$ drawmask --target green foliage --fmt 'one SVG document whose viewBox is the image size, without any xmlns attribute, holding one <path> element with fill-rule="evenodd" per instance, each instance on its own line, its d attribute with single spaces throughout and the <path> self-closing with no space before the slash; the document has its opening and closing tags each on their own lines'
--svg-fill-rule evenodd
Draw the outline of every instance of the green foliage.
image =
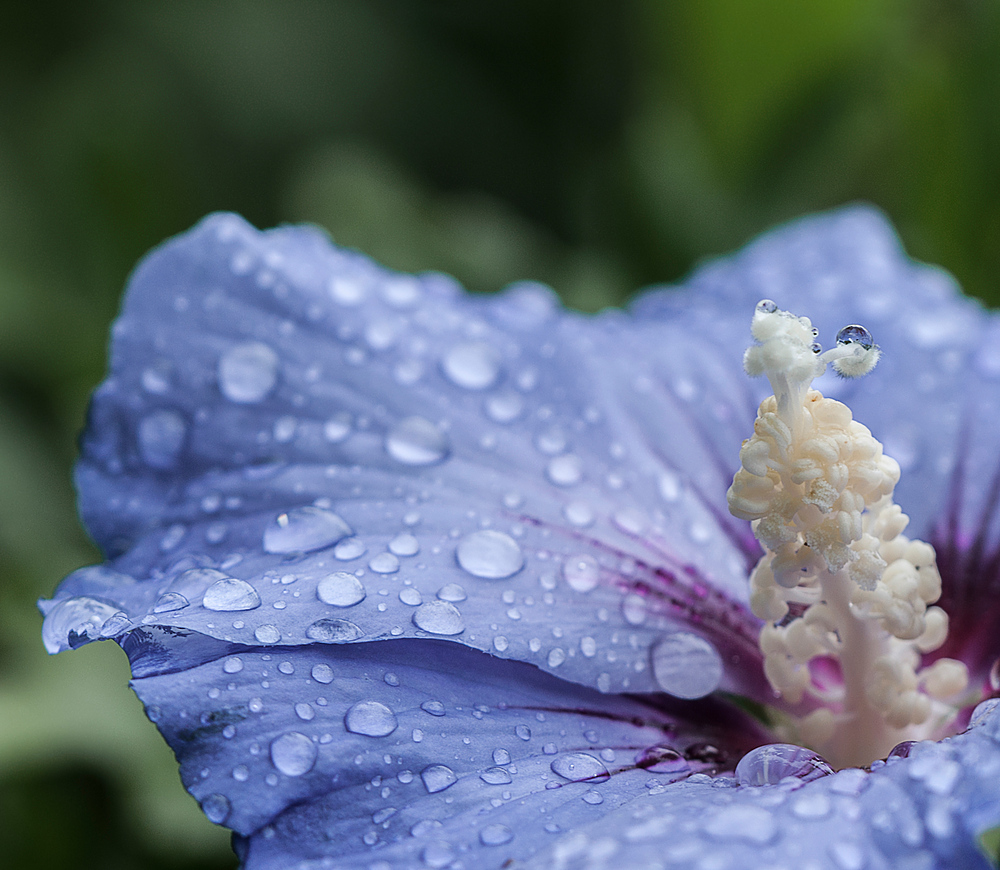
<svg viewBox="0 0 1000 870">
<path fill-rule="evenodd" d="M 448 270 L 474 290 L 495 290 L 521 277 L 547 280 L 573 305 L 589 310 L 620 302 L 641 285 L 678 279 L 700 259 L 724 252 L 778 221 L 857 199 L 871 200 L 890 214 L 914 256 L 945 265 L 973 295 L 1000 303 L 1000 4 L 992 0 L 686 0 L 654 2 L 343 0 L 65 0 L 51 4 L 12 3 L 0 32 L 0 437 L 0 854 L 25 855 L 24 866 L 62 868 L 76 864 L 159 867 L 232 864 L 223 833 L 209 825 L 179 787 L 173 761 L 127 692 L 125 658 L 113 647 L 47 659 L 33 606 L 69 569 L 97 558 L 76 523 L 69 472 L 89 393 L 103 373 L 107 330 L 128 272 L 145 250 L 215 209 L 235 209 L 259 225 L 308 219 L 396 268 Z M 105 840 L 117 843 L 117 862 L 100 851 Z"/>
</svg>

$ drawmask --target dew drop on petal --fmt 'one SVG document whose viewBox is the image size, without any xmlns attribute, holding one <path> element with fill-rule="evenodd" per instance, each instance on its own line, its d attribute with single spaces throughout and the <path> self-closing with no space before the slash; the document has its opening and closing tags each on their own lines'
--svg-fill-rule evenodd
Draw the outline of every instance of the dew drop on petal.
<svg viewBox="0 0 1000 870">
<path fill-rule="evenodd" d="M 514 835 L 510 828 L 501 824 L 493 824 L 485 827 L 480 831 L 479 838 L 481 843 L 486 846 L 496 846 L 503 845 L 509 842 L 513 839 Z"/>
<path fill-rule="evenodd" d="M 546 466 L 546 475 L 553 484 L 566 487 L 577 484 L 583 477 L 583 464 L 580 458 L 573 454 L 566 454 L 552 458 Z"/>
<path fill-rule="evenodd" d="M 450 602 L 438 600 L 432 600 L 419 605 L 413 614 L 412 621 L 416 627 L 431 634 L 446 636 L 452 636 L 462 633 L 465 628 L 464 620 L 459 610 Z"/>
<path fill-rule="evenodd" d="M 212 611 L 225 612 L 246 611 L 256 609 L 262 604 L 257 592 L 251 584 L 243 580 L 229 577 L 217 580 L 205 591 L 202 603 L 205 608 Z"/>
<path fill-rule="evenodd" d="M 677 632 L 667 635 L 655 645 L 652 651 L 652 666 L 655 679 L 663 690 L 676 697 L 690 700 L 703 697 L 716 689 L 721 681 L 723 671 L 721 658 L 714 646 L 700 636 L 686 632 Z"/>
<path fill-rule="evenodd" d="M 151 612 L 156 614 L 170 612 L 175 612 L 189 606 L 190 603 L 186 597 L 176 592 L 169 592 L 162 594 L 153 607 Z"/>
<path fill-rule="evenodd" d="M 43 640 L 47 651 L 52 655 L 66 649 L 76 648 L 89 639 L 95 639 L 100 636 L 100 629 L 118 610 L 115 606 L 83 596 L 61 600 L 47 613 L 43 626 Z"/>
<path fill-rule="evenodd" d="M 318 751 L 316 746 L 310 738 L 300 732 L 286 732 L 271 742 L 270 749 L 271 761 L 276 769 L 287 776 L 294 777 L 300 776 L 312 770 L 317 758 Z"/>
<path fill-rule="evenodd" d="M 492 785 L 510 784 L 512 780 L 510 773 L 502 767 L 491 767 L 483 771 L 480 775 L 480 779 L 485 782 Z"/>
<path fill-rule="evenodd" d="M 187 430 L 186 422 L 178 412 L 166 409 L 160 409 L 145 416 L 139 423 L 137 435 L 140 454 L 148 466 L 160 470 L 168 470 L 175 467 L 182 450 Z"/>
<path fill-rule="evenodd" d="M 305 553 L 325 548 L 335 544 L 352 534 L 350 526 L 338 515 L 326 509 L 310 506 L 303 506 L 279 515 L 265 527 L 263 539 L 264 550 L 269 553 L 278 554 Z"/>
<path fill-rule="evenodd" d="M 611 777 L 604 763 L 594 756 L 587 753 L 577 752 L 562 755 L 552 761 L 550 767 L 553 772 L 570 781 L 603 781 Z"/>
<path fill-rule="evenodd" d="M 563 508 L 563 516 L 573 525 L 579 528 L 584 528 L 592 525 L 595 520 L 595 515 L 593 509 L 584 501 L 576 500 L 566 504 Z"/>
<path fill-rule="evenodd" d="M 445 765 L 441 764 L 433 764 L 426 767 L 422 770 L 420 775 L 423 783 L 428 793 L 436 793 L 447 789 L 457 781 L 457 777 L 453 770 Z"/>
<path fill-rule="evenodd" d="M 317 598 L 324 603 L 333 606 L 345 608 L 353 606 L 364 600 L 366 596 L 365 588 L 359 579 L 352 574 L 345 572 L 336 572 L 322 578 L 317 585 Z"/>
<path fill-rule="evenodd" d="M 424 702 L 420 705 L 422 710 L 435 717 L 442 717 L 446 715 L 446 710 L 445 706 L 441 701 L 435 700 L 429 700 Z"/>
<path fill-rule="evenodd" d="M 772 813 L 762 807 L 741 805 L 724 807 L 706 820 L 704 827 L 706 832 L 719 840 L 741 840 L 753 843 L 764 844 L 770 842 L 777 833 L 777 825 Z"/>
<path fill-rule="evenodd" d="M 790 744 L 773 744 L 756 748 L 745 755 L 737 765 L 735 774 L 738 782 L 745 786 L 759 786 L 776 784 L 787 777 L 792 777 L 804 781 L 809 781 L 833 773 L 832 767 L 822 757 L 808 749 Z"/>
<path fill-rule="evenodd" d="M 869 330 L 863 326 L 854 324 L 846 326 L 839 330 L 836 336 L 836 340 L 838 344 L 855 342 L 865 349 L 870 349 L 874 344 L 874 340 Z"/>
<path fill-rule="evenodd" d="M 223 662 L 223 671 L 228 674 L 233 674 L 241 672 L 244 668 L 244 664 L 241 658 L 237 656 L 230 656 Z"/>
<path fill-rule="evenodd" d="M 360 557 L 366 552 L 366 546 L 358 537 L 350 537 L 336 544 L 334 551 L 334 557 L 340 561 L 350 561 Z"/>
<path fill-rule="evenodd" d="M 401 602 L 409 606 L 419 606 L 422 602 L 422 596 L 418 589 L 411 586 L 407 586 L 400 590 L 398 597 Z"/>
<path fill-rule="evenodd" d="M 441 587 L 437 593 L 437 597 L 442 600 L 457 603 L 467 599 L 467 593 L 461 585 L 454 583 L 449 583 Z"/>
<path fill-rule="evenodd" d="M 969 728 L 976 728 L 982 726 L 990 715 L 1000 704 L 1000 698 L 990 698 L 979 703 L 974 709 L 969 722 Z"/>
<path fill-rule="evenodd" d="M 281 641 L 281 633 L 275 625 L 271 624 L 265 624 L 257 627 L 254 633 L 255 638 L 261 643 L 268 644 L 275 644 Z"/>
<path fill-rule="evenodd" d="M 396 716 L 390 708 L 378 701 L 368 700 L 359 702 L 350 707 L 346 713 L 344 719 L 345 728 L 352 733 L 373 737 L 384 737 L 396 730 L 398 723 Z"/>
<path fill-rule="evenodd" d="M 505 390 L 487 399 L 485 405 L 487 416 L 496 423 L 505 424 L 517 419 L 523 413 L 524 403 L 520 395 L 511 390 Z"/>
<path fill-rule="evenodd" d="M 214 824 L 222 824 L 228 817 L 231 810 L 231 805 L 229 800 L 226 796 L 219 793 L 213 793 L 204 798 L 201 802 L 201 808 L 207 818 Z"/>
<path fill-rule="evenodd" d="M 249 404 L 260 402 L 270 394 L 277 381 L 279 359 L 274 350 L 267 345 L 259 342 L 249 342 L 234 346 L 223 354 L 218 363 L 218 377 L 220 390 L 225 397 L 234 403 Z"/>
<path fill-rule="evenodd" d="M 500 371 L 500 356 L 492 346 L 483 342 L 470 342 L 453 346 L 442 359 L 442 369 L 447 378 L 457 386 L 472 390 L 481 390 L 489 388 L 496 382 Z"/>
<path fill-rule="evenodd" d="M 307 638 L 322 643 L 344 643 L 356 640 L 364 635 L 362 629 L 354 623 L 345 619 L 322 618 L 309 625 L 305 631 Z"/>
<path fill-rule="evenodd" d="M 523 554 L 519 545 L 510 535 L 494 530 L 489 529 L 470 533 L 460 540 L 456 549 L 456 557 L 459 565 L 470 574 L 476 577 L 487 579 L 504 579 L 512 576 L 522 569 L 524 562 Z"/>
<path fill-rule="evenodd" d="M 399 559 L 391 553 L 387 552 L 383 552 L 376 555 L 369 561 L 368 566 L 374 572 L 380 574 L 392 574 L 398 572 L 400 566 Z"/>
<path fill-rule="evenodd" d="M 423 850 L 421 854 L 421 859 L 423 863 L 433 870 L 442 870 L 452 864 L 456 856 L 454 849 L 450 844 L 442 840 L 436 840 L 429 843 Z"/>
<path fill-rule="evenodd" d="M 399 421 L 388 431 L 385 441 L 385 449 L 388 455 L 403 465 L 412 466 L 424 466 L 439 463 L 447 457 L 450 447 L 446 434 L 434 423 L 421 416 L 410 416 Z"/>
<path fill-rule="evenodd" d="M 562 568 L 564 578 L 569 586 L 575 591 L 583 593 L 589 592 L 597 586 L 600 574 L 600 570 L 597 561 L 591 556 L 587 554 L 582 554 L 568 557 Z"/>
<path fill-rule="evenodd" d="M 322 684 L 328 684 L 332 682 L 334 675 L 332 668 L 328 665 L 324 663 L 318 663 L 311 668 L 311 675 L 313 679 Z"/>
<path fill-rule="evenodd" d="M 338 414 L 324 422 L 323 433 L 326 440 L 331 443 L 338 443 L 344 441 L 351 432 L 351 419 L 349 415 L 343 414 Z"/>
<path fill-rule="evenodd" d="M 388 544 L 388 548 L 391 553 L 397 556 L 408 557 L 416 555 L 419 551 L 420 547 L 417 538 L 413 535 L 409 533 L 401 533 L 392 539 Z"/>
<path fill-rule="evenodd" d="M 674 774 L 681 774 L 690 770 L 690 763 L 679 753 L 669 746 L 655 745 L 642 750 L 635 757 L 635 763 L 637 767 L 653 773 Z"/>
</svg>

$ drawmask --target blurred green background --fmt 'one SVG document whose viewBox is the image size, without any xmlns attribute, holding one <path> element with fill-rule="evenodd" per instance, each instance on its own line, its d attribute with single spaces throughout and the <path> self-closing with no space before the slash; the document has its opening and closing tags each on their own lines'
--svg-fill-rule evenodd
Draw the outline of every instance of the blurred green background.
<svg viewBox="0 0 1000 870">
<path fill-rule="evenodd" d="M 226 832 L 209 824 L 180 787 L 172 757 L 128 690 L 126 659 L 113 644 L 98 644 L 51 660 L 43 653 L 35 604 L 66 572 L 97 557 L 75 519 L 70 473 L 88 394 L 103 375 L 107 331 L 128 271 L 148 248 L 215 209 L 235 209 L 260 226 L 307 219 L 396 268 L 447 270 L 477 292 L 529 277 L 550 282 L 571 305 L 591 310 L 621 301 L 642 285 L 678 279 L 703 257 L 728 251 L 769 226 L 797 215 L 859 199 L 875 202 L 892 217 L 912 255 L 949 268 L 969 292 L 995 304 L 1000 295 L 1000 0 L 677 0 L 659 3 L 571 0 L 396 0 L 69 0 L 49 3 L 5 2 L 0 37 L 0 853 L 7 868 L 233 868 Z"/>
</svg>

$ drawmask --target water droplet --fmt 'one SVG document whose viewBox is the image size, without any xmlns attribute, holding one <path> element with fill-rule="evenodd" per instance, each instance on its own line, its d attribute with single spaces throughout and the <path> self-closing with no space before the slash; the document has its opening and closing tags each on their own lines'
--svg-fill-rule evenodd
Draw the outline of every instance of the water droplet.
<svg viewBox="0 0 1000 870">
<path fill-rule="evenodd" d="M 366 297 L 366 291 L 361 281 L 355 278 L 346 276 L 338 276 L 331 279 L 328 286 L 330 296 L 339 304 L 345 306 L 356 306 Z"/>
<path fill-rule="evenodd" d="M 139 423 L 137 435 L 140 454 L 148 466 L 161 470 L 168 470 L 175 467 L 182 450 L 187 430 L 187 425 L 183 417 L 174 410 L 160 409 L 145 416 Z"/>
<path fill-rule="evenodd" d="M 419 606 L 422 602 L 422 597 L 420 592 L 416 588 L 407 586 L 400 590 L 398 598 L 401 602 L 409 606 Z"/>
<path fill-rule="evenodd" d="M 439 600 L 424 602 L 413 613 L 412 620 L 415 626 L 431 634 L 446 636 L 461 634 L 465 628 L 464 620 L 460 612 L 452 603 Z"/>
<path fill-rule="evenodd" d="M 567 558 L 563 566 L 562 573 L 568 585 L 575 591 L 583 593 L 589 592 L 597 586 L 600 574 L 600 570 L 597 561 L 591 556 L 587 554 L 581 554 Z"/>
<path fill-rule="evenodd" d="M 259 342 L 250 342 L 234 346 L 224 353 L 218 364 L 218 375 L 220 390 L 226 398 L 235 403 L 250 404 L 259 402 L 268 396 L 275 386 L 277 379 L 279 359 L 276 353 L 267 345 Z"/>
<path fill-rule="evenodd" d="M 523 413 L 524 405 L 523 399 L 516 392 L 505 390 L 487 399 L 485 405 L 487 416 L 495 422 L 502 424 L 510 423 L 516 419 Z"/>
<path fill-rule="evenodd" d="M 352 534 L 352 530 L 340 516 L 326 509 L 310 506 L 306 506 L 293 509 L 276 517 L 264 530 L 263 545 L 266 552 L 276 554 L 305 553 L 329 547 Z"/>
<path fill-rule="evenodd" d="M 439 463 L 447 457 L 450 447 L 447 436 L 437 425 L 423 417 L 411 416 L 398 421 L 388 432 L 385 441 L 386 452 L 394 459 L 404 465 L 411 466 L 424 466 Z"/>
<path fill-rule="evenodd" d="M 127 613 L 123 611 L 117 611 L 108 618 L 101 627 L 100 633 L 102 638 L 109 638 L 117 636 L 127 630 L 132 624 L 130 619 Z"/>
<path fill-rule="evenodd" d="M 351 621 L 344 619 L 323 618 L 314 622 L 307 627 L 306 635 L 309 639 L 324 643 L 344 643 L 356 640 L 364 635 L 363 630 Z"/>
<path fill-rule="evenodd" d="M 398 722 L 394 712 L 387 706 L 377 701 L 369 700 L 356 703 L 345 714 L 344 723 L 347 730 L 353 733 L 373 737 L 385 737 L 397 729 Z"/>
<path fill-rule="evenodd" d="M 201 807 L 203 812 L 210 821 L 215 824 L 222 824 L 229 815 L 231 808 L 230 802 L 226 796 L 218 793 L 213 793 L 204 798 L 201 802 Z"/>
<path fill-rule="evenodd" d="M 515 726 L 515 735 L 520 739 L 524 741 L 529 741 L 531 738 L 531 731 L 529 727 L 523 724 Z"/>
<path fill-rule="evenodd" d="M 516 541 L 506 533 L 488 529 L 467 534 L 457 545 L 456 556 L 459 565 L 470 574 L 476 577 L 487 579 L 504 579 L 512 576 L 522 569 L 524 562 L 522 551 Z"/>
<path fill-rule="evenodd" d="M 424 849 L 421 854 L 422 861 L 433 870 L 440 870 L 449 866 L 454 860 L 456 856 L 455 851 L 447 841 L 435 840 L 428 844 Z"/>
<path fill-rule="evenodd" d="M 241 672 L 244 667 L 243 661 L 237 656 L 231 656 L 226 659 L 223 664 L 223 671 L 228 674 L 233 674 Z"/>
<path fill-rule="evenodd" d="M 768 314 L 776 312 L 778 308 L 775 302 L 769 299 L 762 299 L 757 303 L 756 310 L 761 313 Z"/>
<path fill-rule="evenodd" d="M 239 782 L 245 782 L 249 777 L 250 773 L 249 769 L 246 765 L 240 764 L 233 768 L 232 773 L 232 778 Z"/>
<path fill-rule="evenodd" d="M 550 767 L 553 772 L 566 779 L 574 782 L 583 781 L 603 781 L 609 778 L 610 774 L 603 762 L 594 756 L 587 753 L 575 752 L 560 756 L 551 762 Z"/>
<path fill-rule="evenodd" d="M 437 700 L 429 700 L 421 703 L 421 709 L 433 716 L 438 717 L 442 717 L 446 715 L 446 710 L 444 704 Z"/>
<path fill-rule="evenodd" d="M 580 645 L 581 653 L 586 657 L 591 659 L 595 654 L 596 656 L 597 646 L 596 640 L 590 636 L 586 636 L 580 639 Z"/>
<path fill-rule="evenodd" d="M 548 666 L 551 668 L 556 668 L 565 662 L 566 658 L 566 654 L 563 649 L 556 647 L 549 651 L 547 659 Z"/>
<path fill-rule="evenodd" d="M 156 613 L 174 612 L 189 606 L 189 602 L 187 598 L 180 594 L 175 592 L 167 592 L 158 599 L 151 612 Z"/>
<path fill-rule="evenodd" d="M 332 682 L 334 675 L 332 668 L 328 665 L 324 663 L 318 663 L 311 668 L 311 675 L 313 679 L 322 684 L 328 684 Z"/>
<path fill-rule="evenodd" d="M 632 625 L 640 625 L 645 622 L 647 614 L 645 598 L 635 593 L 630 593 L 623 598 L 621 606 L 622 613 L 626 622 Z"/>
<path fill-rule="evenodd" d="M 721 658 L 713 645 L 699 636 L 686 632 L 676 632 L 666 636 L 656 644 L 652 651 L 652 664 L 655 679 L 663 690 L 678 698 L 693 699 L 704 697 L 718 687 L 723 671 Z"/>
<path fill-rule="evenodd" d="M 83 596 L 62 600 L 52 608 L 46 616 L 43 626 L 43 640 L 47 651 L 51 654 L 81 646 L 85 642 L 99 637 L 101 627 L 119 610 L 115 606 Z"/>
<path fill-rule="evenodd" d="M 281 636 L 280 632 L 276 626 L 272 624 L 265 624 L 257 627 L 254 633 L 255 638 L 261 643 L 268 644 L 276 644 L 281 640 Z"/>
<path fill-rule="evenodd" d="M 441 764 L 433 764 L 426 767 L 422 770 L 420 775 L 424 785 L 428 793 L 436 793 L 447 789 L 457 781 L 457 777 L 453 771 L 445 765 Z"/>
<path fill-rule="evenodd" d="M 756 748 L 743 757 L 738 764 L 735 772 L 737 781 L 743 786 L 758 786 L 775 784 L 790 776 L 803 781 L 810 781 L 832 773 L 832 768 L 821 756 L 805 748 L 789 744 L 773 744 Z"/>
<path fill-rule="evenodd" d="M 294 705 L 294 710 L 298 718 L 303 721 L 311 721 L 315 716 L 315 711 L 310 704 L 303 702 L 299 702 Z"/>
<path fill-rule="evenodd" d="M 837 344 L 855 342 L 865 349 L 871 349 L 874 345 L 874 341 L 872 335 L 864 326 L 853 324 L 844 327 L 838 331 L 836 338 Z"/>
<path fill-rule="evenodd" d="M 312 770 L 316 762 L 318 751 L 316 746 L 308 736 L 298 732 L 286 732 L 271 742 L 270 749 L 271 762 L 278 771 L 290 777 L 298 777 Z"/>
<path fill-rule="evenodd" d="M 603 803 L 604 799 L 602 795 L 598 792 L 593 790 L 588 790 L 582 797 L 583 801 L 591 805 L 599 805 Z"/>
<path fill-rule="evenodd" d="M 498 748 L 494 750 L 492 755 L 494 763 L 498 765 L 506 765 L 511 763 L 511 757 L 509 752 L 506 749 Z"/>
<path fill-rule="evenodd" d="M 1000 704 L 1000 698 L 990 698 L 981 702 L 974 709 L 968 725 L 970 729 L 980 727 L 985 724 L 988 718 Z"/>
<path fill-rule="evenodd" d="M 485 827 L 480 831 L 479 838 L 481 843 L 486 846 L 497 846 L 505 844 L 509 842 L 513 839 L 514 835 L 510 828 L 501 824 L 493 824 Z"/>
<path fill-rule="evenodd" d="M 476 390 L 487 389 L 495 383 L 500 373 L 500 357 L 498 352 L 491 346 L 483 342 L 470 342 L 453 346 L 442 359 L 442 368 L 446 376 L 456 385 L 465 389 Z"/>
<path fill-rule="evenodd" d="M 458 584 L 450 583 L 445 585 L 438 591 L 437 596 L 440 600 L 456 603 L 463 601 L 467 599 L 467 594 L 463 587 Z"/>
<path fill-rule="evenodd" d="M 500 767 L 493 767 L 485 769 L 480 775 L 480 778 L 485 782 L 492 785 L 507 784 L 512 783 L 512 778 L 508 771 Z"/>
<path fill-rule="evenodd" d="M 499 652 L 505 652 L 509 646 L 508 638 L 502 635 L 496 635 L 493 640 L 493 647 Z"/>
<path fill-rule="evenodd" d="M 580 458 L 573 454 L 566 454 L 552 458 L 547 465 L 546 470 L 547 476 L 551 482 L 559 486 L 571 486 L 577 484 L 583 477 L 583 464 Z"/>
<path fill-rule="evenodd" d="M 339 443 L 345 440 L 351 434 L 351 416 L 341 413 L 329 419 L 324 423 L 323 430 L 324 437 L 331 443 Z"/>
<path fill-rule="evenodd" d="M 261 604 L 260 597 L 252 585 L 243 580 L 227 577 L 216 581 L 205 591 L 202 602 L 204 607 L 209 610 L 223 612 L 247 611 L 258 608 Z"/>
<path fill-rule="evenodd" d="M 822 792 L 811 792 L 807 791 L 796 799 L 792 806 L 792 813 L 799 818 L 808 819 L 817 819 L 826 817 L 832 810 L 832 803 L 828 795 Z"/>
<path fill-rule="evenodd" d="M 684 757 L 671 747 L 662 745 L 654 745 L 643 750 L 635 756 L 635 763 L 637 767 L 653 773 L 676 774 L 681 774 L 690 770 L 690 765 Z"/>
<path fill-rule="evenodd" d="M 351 607 L 361 602 L 366 596 L 365 588 L 359 579 L 352 574 L 345 572 L 336 572 L 321 579 L 317 586 L 317 598 L 325 604 L 338 607 Z"/>
<path fill-rule="evenodd" d="M 340 561 L 350 561 L 358 558 L 366 552 L 366 546 L 358 537 L 350 537 L 338 543 L 334 549 L 334 557 Z"/>
<path fill-rule="evenodd" d="M 374 572 L 380 574 L 390 574 L 398 572 L 400 565 L 398 558 L 391 553 L 387 552 L 376 554 L 368 563 L 370 569 Z"/>
<path fill-rule="evenodd" d="M 771 841 L 777 833 L 777 825 L 773 816 L 767 809 L 755 806 L 737 805 L 723 808 L 708 818 L 704 826 L 707 833 L 719 839 L 726 840 L 736 839 L 761 844 Z"/>
<path fill-rule="evenodd" d="M 590 526 L 595 521 L 595 515 L 590 505 L 585 502 L 577 500 L 570 502 L 563 507 L 563 516 L 573 525 L 579 528 L 584 528 Z"/>
<path fill-rule="evenodd" d="M 389 543 L 388 547 L 390 552 L 397 556 L 408 557 L 416 555 L 420 549 L 418 540 L 414 535 L 407 533 L 401 533 L 392 539 Z"/>
</svg>

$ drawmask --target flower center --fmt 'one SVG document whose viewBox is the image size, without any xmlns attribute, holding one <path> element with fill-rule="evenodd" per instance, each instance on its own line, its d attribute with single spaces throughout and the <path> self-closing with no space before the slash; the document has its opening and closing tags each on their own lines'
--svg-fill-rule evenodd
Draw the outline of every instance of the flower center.
<svg viewBox="0 0 1000 870">
<path fill-rule="evenodd" d="M 783 727 L 789 739 L 798 740 L 823 753 L 835 767 L 867 765 L 900 742 L 940 736 L 957 713 L 969 680 L 964 663 L 943 657 L 924 668 L 921 657 L 943 645 L 948 633 L 948 614 L 933 605 L 942 591 L 933 546 L 902 535 L 909 519 L 891 499 L 901 471 L 866 427 L 853 420 L 850 408 L 810 388 L 829 363 L 841 377 L 859 377 L 873 370 L 881 354 L 867 329 L 854 324 L 839 331 L 835 347 L 823 353 L 809 319 L 779 309 L 771 300 L 762 300 L 756 307 L 750 330 L 756 343 L 745 352 L 744 367 L 750 376 L 767 375 L 774 393 L 760 404 L 752 438 L 744 442 L 740 454 L 741 466 L 727 495 L 731 513 L 749 521 L 765 553 L 751 575 L 750 609 L 765 622 L 759 638 L 767 680 L 793 710 Z"/>
</svg>

